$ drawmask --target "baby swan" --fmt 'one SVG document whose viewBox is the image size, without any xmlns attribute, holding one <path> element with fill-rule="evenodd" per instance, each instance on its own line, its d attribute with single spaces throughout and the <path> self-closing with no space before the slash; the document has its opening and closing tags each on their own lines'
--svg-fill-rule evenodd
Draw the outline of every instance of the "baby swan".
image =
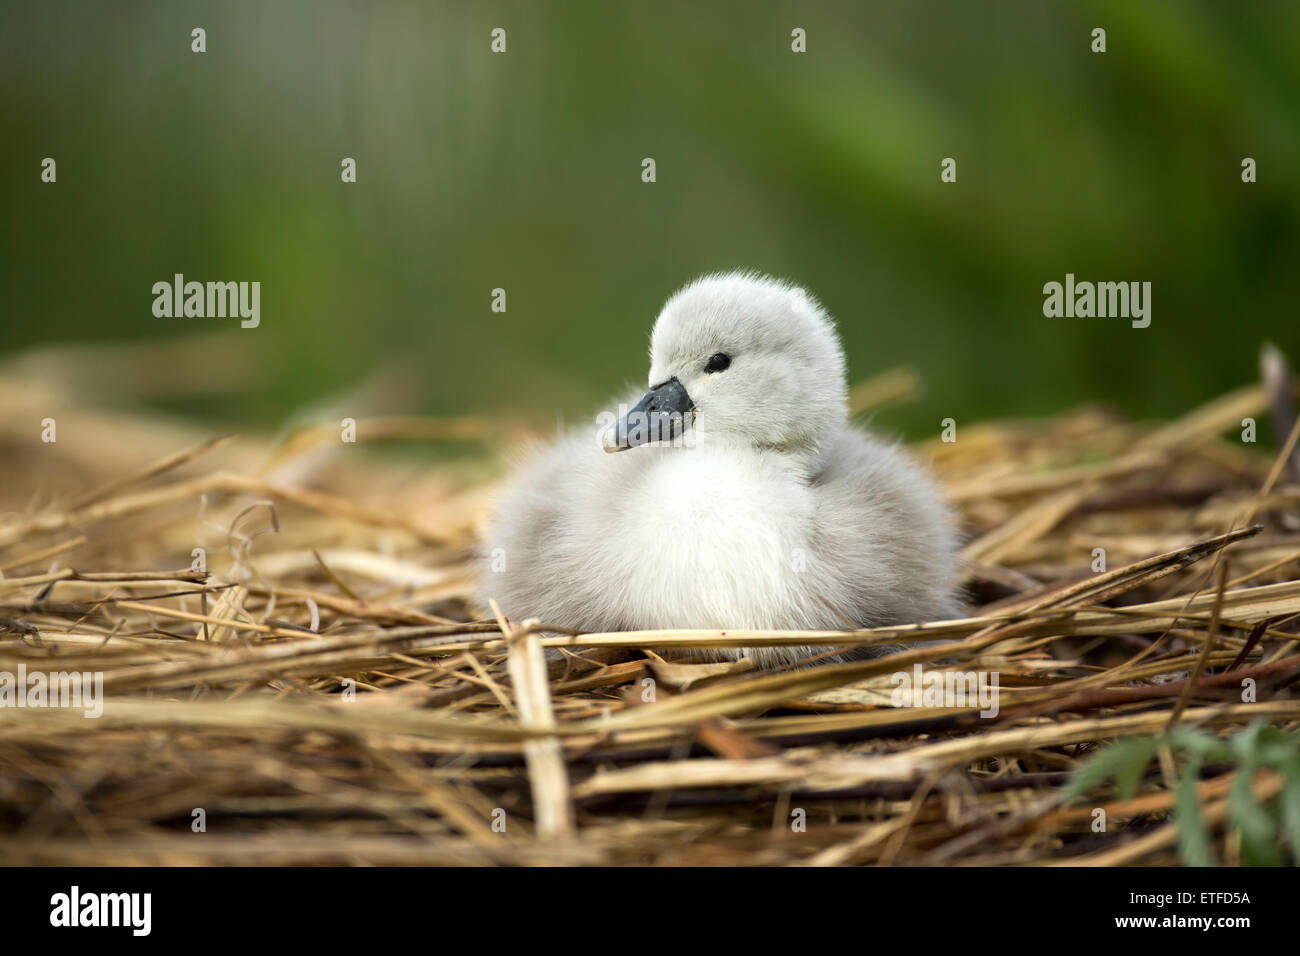
<svg viewBox="0 0 1300 956">
<path fill-rule="evenodd" d="M 805 291 L 768 277 L 735 273 L 703 277 L 671 296 L 655 323 L 651 344 L 650 391 L 621 418 L 602 416 L 602 428 L 570 434 L 526 466 L 500 503 L 487 532 L 480 596 L 497 600 L 506 615 L 590 632 L 670 628 L 828 630 L 955 618 L 962 614 L 957 589 L 958 543 L 953 521 L 931 479 L 899 449 L 867 435 L 848 424 L 844 358 L 832 321 Z M 813 647 L 735 648 L 706 653 L 773 667 L 827 651 Z"/>
</svg>

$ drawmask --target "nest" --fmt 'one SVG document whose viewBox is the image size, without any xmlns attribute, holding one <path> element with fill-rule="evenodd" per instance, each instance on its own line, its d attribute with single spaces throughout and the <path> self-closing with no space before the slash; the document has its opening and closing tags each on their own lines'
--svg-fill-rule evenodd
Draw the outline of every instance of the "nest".
<svg viewBox="0 0 1300 956">
<path fill-rule="evenodd" d="M 0 672 L 101 674 L 101 715 L 71 705 L 0 708 L 0 862 L 7 864 L 1169 864 L 1197 852 L 1231 864 L 1244 852 L 1233 799 L 1269 808 L 1292 783 L 1268 762 L 1203 759 L 1176 741 L 1238 739 L 1263 727 L 1283 742 L 1300 726 L 1296 619 L 1300 612 L 1300 479 L 1294 386 L 1276 356 L 1267 377 L 1167 423 L 1135 423 L 1094 407 L 1035 422 L 957 423 L 956 441 L 920 444 L 963 519 L 970 619 L 848 632 L 657 631 L 574 635 L 474 604 L 473 548 L 499 472 L 470 457 L 431 466 L 369 447 L 382 440 L 512 443 L 491 420 L 360 419 L 353 445 L 334 427 L 300 429 L 286 438 L 209 439 L 188 427 L 124 412 L 48 412 L 50 398 L 29 382 L 4 385 L 6 478 L 0 525 Z M 905 644 L 904 652 L 860 662 L 759 671 L 746 662 L 708 663 L 699 651 L 736 642 L 747 646 Z M 996 714 L 982 701 L 899 691 L 932 678 L 998 679 Z M 855 412 L 906 396 L 916 382 L 898 371 L 853 390 Z M 1259 441 L 1243 441 L 1244 420 L 1258 420 Z M 53 418 L 55 441 L 42 441 L 42 418 Z M 1129 743 L 1127 765 L 1106 756 Z"/>
</svg>

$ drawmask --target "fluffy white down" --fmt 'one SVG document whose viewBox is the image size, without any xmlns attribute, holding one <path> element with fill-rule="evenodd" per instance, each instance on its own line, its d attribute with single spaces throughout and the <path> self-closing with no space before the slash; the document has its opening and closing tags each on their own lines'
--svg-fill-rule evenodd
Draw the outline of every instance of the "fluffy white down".
<svg viewBox="0 0 1300 956">
<path fill-rule="evenodd" d="M 508 616 L 589 631 L 677 628 L 760 629 L 837 629 L 954 618 L 963 612 L 957 591 L 958 541 L 953 520 L 931 478 L 898 447 L 873 438 L 848 424 L 843 351 L 828 316 L 805 291 L 750 273 L 700 278 L 669 299 L 652 332 L 650 386 L 677 376 L 697 408 L 686 447 L 651 445 L 607 455 L 594 427 L 575 431 L 525 464 L 502 497 L 485 537 L 480 596 L 495 599 Z M 707 653 L 773 666 L 823 652 L 825 648 L 737 648 Z M 708 358 L 721 351 L 732 359 L 726 371 L 706 373 Z"/>
</svg>

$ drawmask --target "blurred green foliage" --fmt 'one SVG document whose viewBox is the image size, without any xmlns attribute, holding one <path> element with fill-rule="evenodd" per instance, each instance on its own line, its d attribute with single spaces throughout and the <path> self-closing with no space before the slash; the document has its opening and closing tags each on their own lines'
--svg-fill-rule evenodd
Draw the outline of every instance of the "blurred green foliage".
<svg viewBox="0 0 1300 956">
<path fill-rule="evenodd" d="M 929 385 L 923 401 L 878 415 L 884 428 L 929 434 L 944 416 L 1047 415 L 1080 401 L 1105 400 L 1141 417 L 1172 415 L 1254 377 L 1258 344 L 1269 337 L 1299 360 L 1295 301 L 1300 228 L 1300 5 L 1292 2 L 747 2 L 235 2 L 7 2 L 0 9 L 0 111 L 7 229 L 0 348 L 8 352 L 40 344 L 155 339 L 221 328 L 248 339 L 259 385 L 173 406 L 231 421 L 278 422 L 299 408 L 398 366 L 415 373 L 417 409 L 444 414 L 506 409 L 539 422 L 584 420 L 609 394 L 645 380 L 648 330 L 665 297 L 702 272 L 751 267 L 805 283 L 839 320 L 854 382 L 897 364 L 915 364 Z M 150 286 L 178 271 L 193 279 L 261 281 L 262 326 L 244 332 L 227 319 L 155 319 Z M 1153 282 L 1152 327 L 1137 331 L 1121 319 L 1045 319 L 1042 286 L 1070 272 L 1082 279 Z M 44 156 L 58 159 L 58 184 L 38 180 Z M 341 158 L 357 158 L 358 183 L 340 183 Z M 507 29 L 508 53 L 489 52 L 491 28 Z M 957 183 L 940 183 L 941 158 L 957 159 Z M 1091 29 L 1107 29 L 1107 53 L 1090 52 Z M 1244 156 L 1258 161 L 1258 183 L 1240 181 Z M 190 30 L 207 30 L 207 53 L 190 52 Z M 807 30 L 807 54 L 791 53 L 792 28 Z M 507 289 L 508 312 L 489 311 L 494 287 Z M 658 182 L 641 183 L 642 158 L 656 159 Z"/>
<path fill-rule="evenodd" d="M 1125 738 L 1097 751 L 1074 775 L 1065 790 L 1066 800 L 1078 800 L 1104 781 L 1114 779 L 1118 797 L 1125 802 L 1136 796 L 1149 766 L 1163 746 L 1184 761 L 1175 783 L 1174 810 L 1180 857 L 1184 864 L 1194 866 L 1217 866 L 1210 827 L 1203 816 L 1198 786 L 1202 769 L 1213 764 L 1235 773 L 1227 797 L 1226 830 L 1239 834 L 1241 861 L 1247 865 L 1279 866 L 1287 863 L 1287 845 L 1291 862 L 1300 865 L 1300 734 L 1257 721 L 1226 740 L 1201 730 L 1179 725 L 1162 737 L 1144 736 Z M 1253 789 L 1256 772 L 1270 769 L 1283 780 L 1280 794 L 1261 804 Z"/>
</svg>

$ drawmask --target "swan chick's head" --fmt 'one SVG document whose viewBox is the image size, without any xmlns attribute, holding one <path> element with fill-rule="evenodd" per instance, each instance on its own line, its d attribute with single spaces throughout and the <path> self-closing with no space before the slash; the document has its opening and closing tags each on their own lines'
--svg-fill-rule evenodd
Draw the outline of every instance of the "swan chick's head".
<svg viewBox="0 0 1300 956">
<path fill-rule="evenodd" d="M 655 323 L 651 341 L 650 391 L 605 435 L 606 451 L 619 451 L 693 432 L 696 438 L 795 453 L 811 453 L 847 414 L 844 356 L 832 321 L 812 296 L 800 288 L 772 278 L 749 273 L 711 274 L 689 284 L 670 297 Z"/>
</svg>

